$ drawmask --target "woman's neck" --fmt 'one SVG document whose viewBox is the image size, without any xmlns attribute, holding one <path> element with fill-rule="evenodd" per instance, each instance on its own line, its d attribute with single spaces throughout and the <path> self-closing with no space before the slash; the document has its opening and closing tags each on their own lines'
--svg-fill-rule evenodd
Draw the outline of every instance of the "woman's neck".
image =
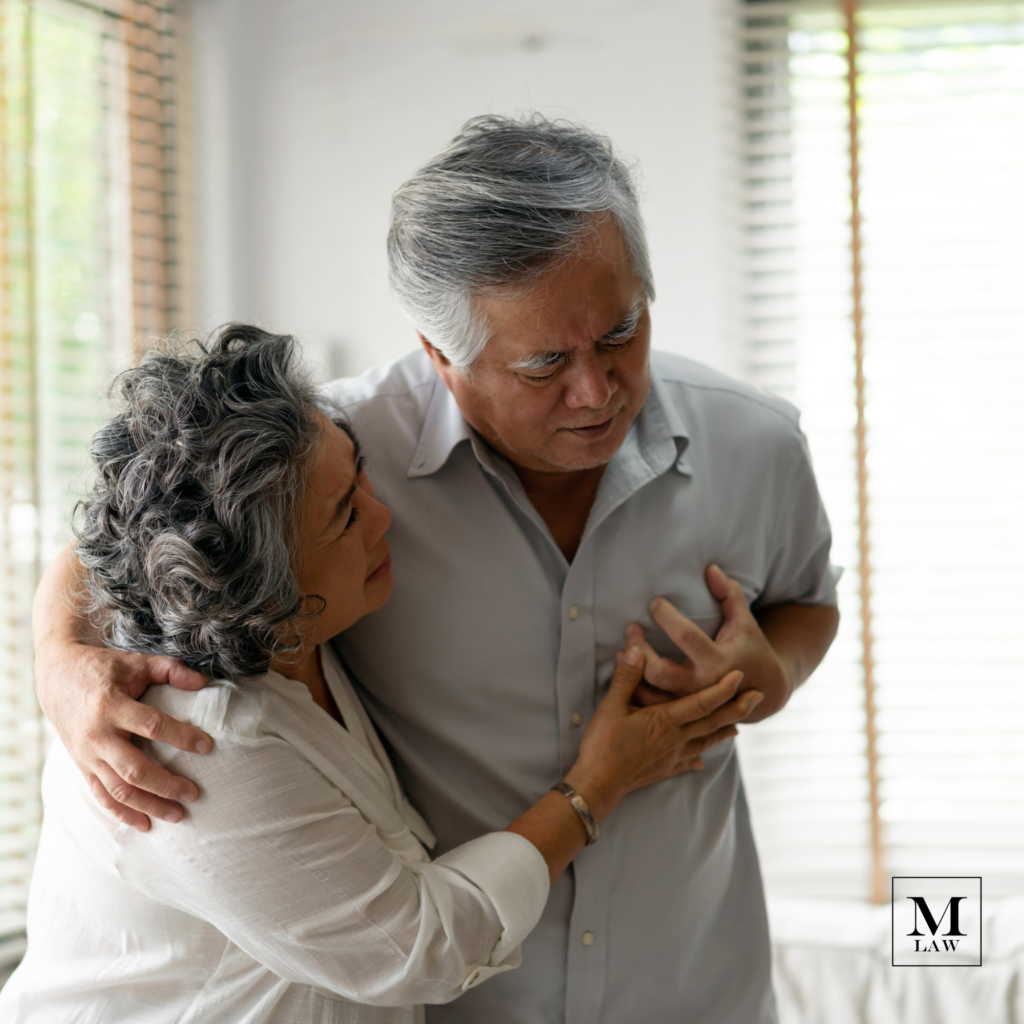
<svg viewBox="0 0 1024 1024">
<path fill-rule="evenodd" d="M 306 685 L 315 703 L 344 726 L 344 721 L 327 685 L 320 655 L 319 646 L 314 644 L 306 644 L 303 649 L 298 660 L 288 659 L 287 663 L 271 662 L 271 668 L 288 678 Z"/>
</svg>

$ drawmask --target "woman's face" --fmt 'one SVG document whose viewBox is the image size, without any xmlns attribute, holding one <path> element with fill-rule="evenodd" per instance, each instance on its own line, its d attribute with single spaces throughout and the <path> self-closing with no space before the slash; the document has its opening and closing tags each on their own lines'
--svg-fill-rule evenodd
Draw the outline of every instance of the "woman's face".
<svg viewBox="0 0 1024 1024">
<path fill-rule="evenodd" d="M 359 463 L 359 454 L 349 435 L 320 413 L 323 434 L 314 456 L 305 494 L 298 552 L 299 585 L 305 594 L 319 596 L 326 602 L 322 613 L 302 629 L 309 641 L 320 644 L 358 621 L 362 616 L 383 606 L 393 586 L 389 547 L 384 535 L 390 524 L 390 511 L 377 501 L 369 479 Z"/>
</svg>

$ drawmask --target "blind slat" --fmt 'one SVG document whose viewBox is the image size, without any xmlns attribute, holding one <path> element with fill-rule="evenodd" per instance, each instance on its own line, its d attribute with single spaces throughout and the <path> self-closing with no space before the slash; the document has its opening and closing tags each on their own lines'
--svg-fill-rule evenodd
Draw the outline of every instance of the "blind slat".
<svg viewBox="0 0 1024 1024">
<path fill-rule="evenodd" d="M 0 0 L 0 231 L 0 779 L 0 968 L 17 960 L 24 948 L 24 910 L 41 815 L 39 783 L 44 735 L 31 679 L 30 607 L 39 570 L 68 539 L 71 510 L 86 486 L 87 443 L 103 414 L 100 401 L 112 372 L 134 356 L 135 309 L 144 311 L 143 329 L 163 329 L 173 294 L 169 237 L 173 220 L 168 162 L 173 154 L 170 83 L 172 11 L 168 4 L 127 1 L 103 5 L 62 0 Z M 139 57 L 132 57 L 135 20 L 148 26 L 138 35 Z"/>
<path fill-rule="evenodd" d="M 1019 186 L 1024 157 L 1024 4 L 999 6 L 879 5 L 862 12 L 859 73 L 868 449 L 881 811 L 888 871 L 901 874 L 982 874 L 991 895 L 1024 894 L 1024 743 L 1024 698 L 1017 692 L 1024 669 L 1024 453 L 1024 352 L 1024 204 Z M 746 117 L 743 227 L 747 253 L 747 340 L 751 378 L 798 404 L 834 530 L 834 560 L 856 567 L 856 494 L 852 436 L 853 358 L 850 318 L 849 194 L 843 22 L 838 8 L 809 15 L 800 5 L 775 5 L 771 13 L 786 23 L 739 33 L 742 107 L 772 111 L 769 121 Z M 848 568 L 839 588 L 844 624 L 824 665 L 783 714 L 743 733 L 741 749 L 768 889 L 779 894 L 864 898 L 868 893 L 869 845 L 856 573 Z M 789 51 L 766 62 L 757 48 L 782 42 Z M 763 184 L 757 168 L 772 159 L 772 179 Z M 840 862 L 834 852 L 850 841 L 857 846 Z"/>
</svg>

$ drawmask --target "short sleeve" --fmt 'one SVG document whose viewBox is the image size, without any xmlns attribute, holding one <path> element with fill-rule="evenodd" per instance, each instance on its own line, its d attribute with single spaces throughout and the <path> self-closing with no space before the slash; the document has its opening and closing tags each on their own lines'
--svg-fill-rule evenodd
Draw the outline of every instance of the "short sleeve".
<svg viewBox="0 0 1024 1024">
<path fill-rule="evenodd" d="M 834 607 L 837 602 L 836 586 L 842 570 L 830 562 L 832 535 L 830 524 L 817 484 L 806 437 L 795 423 L 786 433 L 780 460 L 781 484 L 777 492 L 776 517 L 772 527 L 771 558 L 764 588 L 754 606 L 793 602 Z"/>
</svg>

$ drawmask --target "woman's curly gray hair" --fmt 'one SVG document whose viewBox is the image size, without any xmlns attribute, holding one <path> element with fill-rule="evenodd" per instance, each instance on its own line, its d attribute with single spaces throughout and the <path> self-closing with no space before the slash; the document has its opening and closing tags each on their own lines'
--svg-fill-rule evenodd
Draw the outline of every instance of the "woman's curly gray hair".
<svg viewBox="0 0 1024 1024">
<path fill-rule="evenodd" d="M 212 677 L 234 680 L 266 672 L 271 659 L 298 649 L 296 618 L 310 612 L 308 597 L 298 587 L 294 555 L 296 531 L 312 453 L 321 434 L 317 391 L 298 369 L 294 339 L 245 325 L 231 323 L 206 340 L 166 346 L 117 378 L 113 388 L 122 410 L 93 437 L 92 456 L 99 475 L 90 497 L 79 505 L 78 555 L 86 570 L 91 611 L 109 645 L 144 653 L 171 655 Z"/>
</svg>

